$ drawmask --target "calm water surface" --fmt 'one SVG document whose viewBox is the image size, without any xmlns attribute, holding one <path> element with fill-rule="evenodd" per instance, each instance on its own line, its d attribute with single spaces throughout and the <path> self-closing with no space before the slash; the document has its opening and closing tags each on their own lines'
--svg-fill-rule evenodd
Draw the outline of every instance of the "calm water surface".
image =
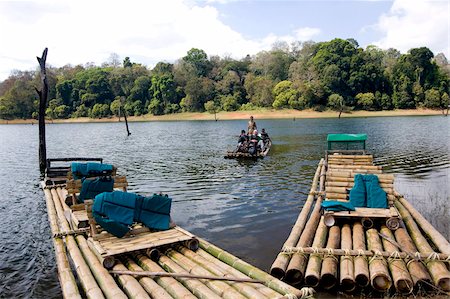
<svg viewBox="0 0 450 299">
<path fill-rule="evenodd" d="M 375 154 L 377 164 L 384 166 L 385 171 L 396 174 L 395 185 L 446 238 L 450 239 L 449 215 L 450 141 L 450 117 L 421 117 L 283 120 L 256 120 L 259 128 L 266 128 L 274 142 L 271 152 L 264 160 L 242 162 L 223 158 L 224 151 L 233 148 L 240 130 L 245 129 L 246 121 L 228 121 L 154 122 L 130 124 L 131 136 L 126 137 L 124 123 L 66 124 L 47 125 L 47 139 L 48 157 L 88 156 L 105 158 L 105 162 L 114 163 L 130 182 L 130 191 L 146 194 L 163 191 L 173 198 L 172 216 L 179 225 L 267 271 L 286 238 L 306 198 L 317 164 L 325 151 L 327 133 L 368 133 L 368 150 Z M 0 125 L 0 297 L 57 298 L 61 297 L 43 194 L 38 185 L 39 179 L 37 155 L 38 129 L 37 125 Z"/>
</svg>

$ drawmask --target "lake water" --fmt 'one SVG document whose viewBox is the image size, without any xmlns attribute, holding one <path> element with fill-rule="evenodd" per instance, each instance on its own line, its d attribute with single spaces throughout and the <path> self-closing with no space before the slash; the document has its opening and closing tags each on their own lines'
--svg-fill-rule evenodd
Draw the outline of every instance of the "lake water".
<svg viewBox="0 0 450 299">
<path fill-rule="evenodd" d="M 361 118 L 343 119 L 256 120 L 259 129 L 266 128 L 274 144 L 267 158 L 257 161 L 240 161 L 223 159 L 224 151 L 233 150 L 240 130 L 246 128 L 246 121 L 206 121 L 130 123 L 131 136 L 127 137 L 124 123 L 52 124 L 47 126 L 47 139 L 48 157 L 67 157 L 72 156 L 103 157 L 105 162 L 117 165 L 121 174 L 126 175 L 130 184 L 129 190 L 144 194 L 163 192 L 173 198 L 172 215 L 177 224 L 253 264 L 267 271 L 287 237 L 307 196 L 317 164 L 324 153 L 327 133 L 368 133 L 367 147 L 376 157 L 375 161 L 387 171 L 396 175 L 395 186 L 446 238 L 450 238 L 449 216 L 450 140 L 450 117 L 429 117 Z M 61 294 L 58 281 L 43 192 L 39 189 L 39 177 L 37 155 L 38 125 L 0 125 L 0 297 L 60 298 Z"/>
</svg>

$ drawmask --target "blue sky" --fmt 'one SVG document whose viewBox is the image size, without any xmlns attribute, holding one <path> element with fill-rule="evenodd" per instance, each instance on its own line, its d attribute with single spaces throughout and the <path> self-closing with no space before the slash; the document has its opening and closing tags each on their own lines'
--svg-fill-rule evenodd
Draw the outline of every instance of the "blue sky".
<svg viewBox="0 0 450 299">
<path fill-rule="evenodd" d="M 205 50 L 208 55 L 230 56 L 237 59 L 270 49 L 275 42 L 283 41 L 288 42 L 312 40 L 318 42 L 338 38 L 355 38 L 362 48 L 372 43 L 383 49 L 393 47 L 405 54 L 410 48 L 427 46 L 436 54 L 442 52 L 450 59 L 450 0 L 398 0 L 386 1 L 370 0 L 348 1 L 339 0 L 331 1 L 281 1 L 259 0 L 246 1 L 234 0 L 131 0 L 127 1 L 117 0 L 48 0 L 10 1 L 0 0 L 0 80 L 7 78 L 13 70 L 32 70 L 37 67 L 36 56 L 41 54 L 45 46 L 49 48 L 48 63 L 54 66 L 84 64 L 90 62 L 98 65 L 109 60 L 112 53 L 117 54 L 121 60 L 127 56 L 133 61 L 152 67 L 159 61 L 173 62 L 182 57 L 193 47 Z"/>
</svg>

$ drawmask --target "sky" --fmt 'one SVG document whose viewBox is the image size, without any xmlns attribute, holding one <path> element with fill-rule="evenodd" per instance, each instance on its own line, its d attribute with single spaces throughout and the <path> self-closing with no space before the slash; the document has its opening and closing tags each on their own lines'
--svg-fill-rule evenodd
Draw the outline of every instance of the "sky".
<svg viewBox="0 0 450 299">
<path fill-rule="evenodd" d="M 314 0 L 292 0 L 286 1 L 264 0 L 104 0 L 54 0 L 10 1 L 0 0 L 0 81 L 6 79 L 13 70 L 35 70 L 38 66 L 36 56 L 41 56 L 44 47 L 49 47 L 47 63 L 55 67 L 91 63 L 98 65 L 108 61 L 113 53 L 118 55 L 121 61 L 128 56 L 132 62 L 144 64 L 150 68 L 160 61 L 173 62 L 183 57 L 192 48 L 202 49 L 209 55 L 229 56 L 238 59 L 269 49 L 277 42 L 313 41 L 318 42 L 331 40 L 335 38 L 353 38 L 364 48 L 369 45 L 376 45 L 382 49 L 395 48 L 405 54 L 410 48 L 426 46 L 431 49 L 435 55 L 442 52 L 450 61 L 450 0 L 393 0 L 389 1 L 373 0 Z"/>
</svg>

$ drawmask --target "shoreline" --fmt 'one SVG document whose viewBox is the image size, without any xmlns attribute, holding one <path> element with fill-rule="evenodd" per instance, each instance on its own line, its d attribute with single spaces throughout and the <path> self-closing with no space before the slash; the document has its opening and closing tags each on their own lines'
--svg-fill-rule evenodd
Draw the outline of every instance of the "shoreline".
<svg viewBox="0 0 450 299">
<path fill-rule="evenodd" d="M 321 112 L 314 111 L 310 109 L 306 110 L 282 109 L 284 110 L 266 109 L 261 110 L 222 112 L 217 113 L 217 120 L 240 120 L 247 119 L 252 115 L 256 119 L 294 119 L 317 118 L 338 118 L 338 112 L 329 110 Z M 368 117 L 384 117 L 407 116 L 424 116 L 443 115 L 442 110 L 422 109 L 410 109 L 406 110 L 365 111 L 364 110 L 354 111 L 347 113 L 342 113 L 341 118 Z M 129 116 L 127 121 L 132 122 L 167 121 L 215 121 L 214 115 L 207 112 L 196 113 L 192 112 L 179 113 L 159 116 L 148 115 L 136 116 Z M 118 122 L 120 118 L 116 117 L 93 119 L 86 117 L 80 118 L 59 119 L 51 120 L 46 120 L 46 123 L 87 123 Z M 8 120 L 0 119 L 0 124 L 37 124 L 39 120 L 33 119 L 20 119 Z M 123 117 L 120 121 L 124 122 Z"/>
</svg>

